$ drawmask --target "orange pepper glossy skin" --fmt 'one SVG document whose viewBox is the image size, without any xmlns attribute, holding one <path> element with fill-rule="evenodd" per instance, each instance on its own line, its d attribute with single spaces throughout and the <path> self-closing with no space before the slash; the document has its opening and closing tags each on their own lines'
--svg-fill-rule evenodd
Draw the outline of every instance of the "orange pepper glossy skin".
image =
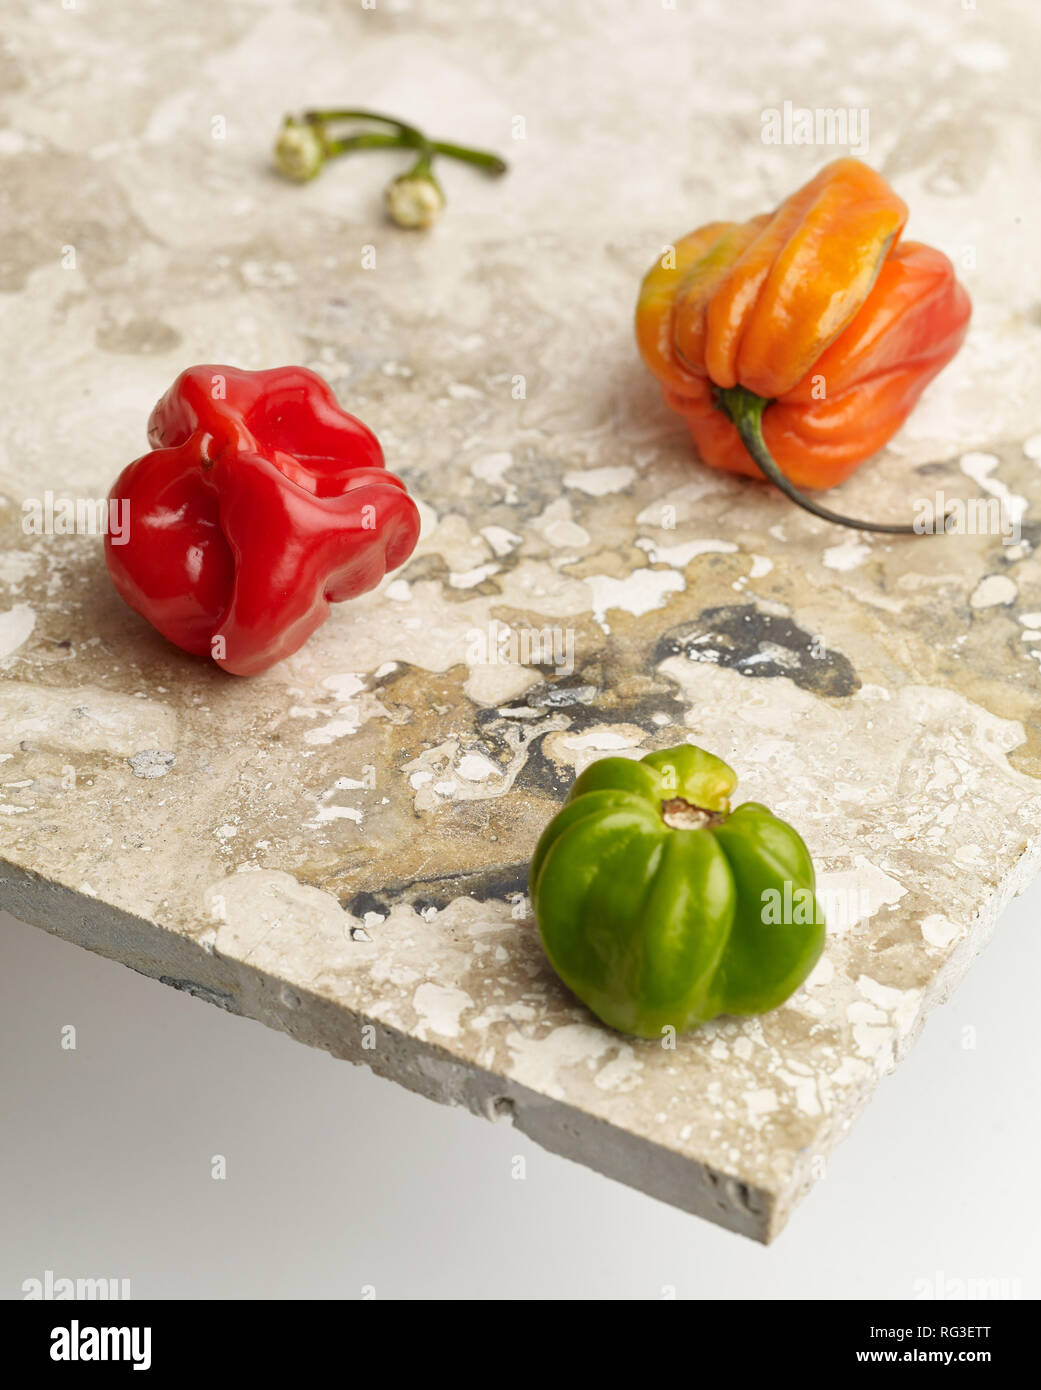
<svg viewBox="0 0 1041 1390">
<path fill-rule="evenodd" d="M 715 405 L 716 388 L 741 386 L 770 401 L 762 416 L 763 439 L 783 473 L 800 488 L 832 488 L 886 443 L 907 417 L 927 384 L 953 357 L 964 339 L 972 306 L 947 257 L 931 247 L 899 240 L 908 210 L 879 175 L 855 159 L 840 159 L 830 164 L 774 211 L 741 223 L 713 223 L 684 237 L 644 278 L 636 313 L 636 336 L 645 363 L 660 382 L 666 403 L 685 417 L 702 459 L 710 466 L 754 477 L 762 477 L 729 417 Z"/>
</svg>

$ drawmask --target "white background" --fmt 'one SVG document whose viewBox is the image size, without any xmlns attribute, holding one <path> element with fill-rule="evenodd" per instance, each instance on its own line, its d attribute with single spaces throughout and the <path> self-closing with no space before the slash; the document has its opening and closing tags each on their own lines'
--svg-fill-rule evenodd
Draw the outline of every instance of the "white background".
<svg viewBox="0 0 1041 1390">
<path fill-rule="evenodd" d="M 540 1150 L 503 1121 L 495 1125 L 416 1097 L 394 1085 L 0 915 L 0 1297 L 21 1298 L 23 1280 L 45 1276 L 128 1278 L 132 1297 L 358 1297 L 371 1285 L 379 1298 L 663 1298 L 772 1298 L 953 1295 L 970 1279 L 1027 1299 L 1041 1295 L 1041 1234 L 1036 1191 L 1041 1130 L 1039 882 L 1003 916 L 992 943 L 834 1154 L 827 1174 L 771 1248 L 760 1247 Z M 61 1028 L 76 1027 L 76 1051 L 61 1049 Z M 211 1178 L 211 1158 L 226 1157 L 227 1179 Z M 513 1177 L 517 1155 L 525 1158 L 526 1177 Z"/>
</svg>

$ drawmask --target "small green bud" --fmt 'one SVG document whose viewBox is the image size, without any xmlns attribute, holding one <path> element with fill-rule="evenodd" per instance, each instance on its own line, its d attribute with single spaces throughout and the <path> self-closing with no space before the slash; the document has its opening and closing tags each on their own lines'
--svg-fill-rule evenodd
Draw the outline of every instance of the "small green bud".
<svg viewBox="0 0 1041 1390">
<path fill-rule="evenodd" d="M 397 225 L 407 228 L 423 229 L 432 225 L 440 215 L 445 205 L 444 195 L 438 182 L 430 172 L 411 172 L 397 177 L 387 187 L 385 196 L 389 216 Z"/>
<path fill-rule="evenodd" d="M 274 154 L 276 165 L 283 176 L 296 181 L 308 181 L 319 173 L 328 154 L 322 128 L 316 124 L 287 117 L 275 145 Z"/>
</svg>

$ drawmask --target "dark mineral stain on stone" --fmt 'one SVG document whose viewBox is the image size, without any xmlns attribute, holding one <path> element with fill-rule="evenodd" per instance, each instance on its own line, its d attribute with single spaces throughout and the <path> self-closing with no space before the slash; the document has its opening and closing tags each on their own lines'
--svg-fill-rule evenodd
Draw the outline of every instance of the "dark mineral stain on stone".
<svg viewBox="0 0 1041 1390">
<path fill-rule="evenodd" d="M 516 788 L 525 792 L 543 795 L 552 800 L 562 799 L 569 789 L 570 780 L 561 778 L 560 771 L 544 751 L 542 745 L 545 734 L 532 741 L 528 748 L 526 761 L 515 782 Z M 603 716 L 599 715 L 598 722 L 603 722 Z"/>
<path fill-rule="evenodd" d="M 491 900 L 508 901 L 511 895 L 526 894 L 529 864 L 526 860 L 519 863 L 469 872 L 463 871 L 423 877 L 409 882 L 404 881 L 390 882 L 378 890 L 356 893 L 342 903 L 346 911 L 359 918 L 370 912 L 386 915 L 394 905 L 405 902 L 420 913 L 429 908 L 441 910 L 458 898 L 468 896 L 482 902 Z"/>
<path fill-rule="evenodd" d="M 568 732 L 579 733 L 604 725 L 636 725 L 650 734 L 662 734 L 663 726 L 654 716 L 671 715 L 677 729 L 683 730 L 686 704 L 676 696 L 674 682 L 668 682 L 669 689 L 654 690 L 635 698 L 605 700 L 603 684 L 595 684 L 581 671 L 563 680 L 544 683 L 529 690 L 520 701 L 497 709 L 478 710 L 475 719 L 485 741 L 500 737 L 507 747 L 504 730 L 510 726 L 523 728 L 555 716 L 566 719 Z M 542 748 L 545 737 L 561 726 L 558 721 L 543 729 L 529 744 L 524 764 L 516 779 L 515 789 L 558 800 L 566 794 L 573 779 L 569 773 L 562 777 L 561 770 Z M 523 717 L 528 711 L 538 711 L 539 719 Z"/>
<path fill-rule="evenodd" d="M 542 688 L 528 694 L 525 701 L 530 708 L 558 709 L 572 707 L 576 705 L 587 705 L 597 696 L 597 688 L 592 685 L 582 685 L 572 686 L 559 685 L 547 688 Z"/>
<path fill-rule="evenodd" d="M 704 610 L 699 619 L 670 630 L 660 638 L 655 653 L 655 665 L 676 656 L 731 668 L 748 677 L 787 677 L 799 687 L 827 697 L 848 697 L 862 685 L 848 657 L 827 647 L 821 637 L 801 629 L 789 619 L 761 612 L 754 604 L 717 607 Z"/>
</svg>

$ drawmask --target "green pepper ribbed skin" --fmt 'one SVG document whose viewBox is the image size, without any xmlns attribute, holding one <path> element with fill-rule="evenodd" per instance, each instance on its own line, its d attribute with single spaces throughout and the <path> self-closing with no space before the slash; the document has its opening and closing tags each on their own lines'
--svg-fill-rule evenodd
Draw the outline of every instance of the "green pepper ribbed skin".
<svg viewBox="0 0 1041 1390">
<path fill-rule="evenodd" d="M 529 890 L 544 949 L 559 977 L 603 1022 L 623 1032 L 647 1038 L 689 1031 L 721 1014 L 751 1015 L 777 1008 L 806 978 L 823 950 L 825 928 L 814 894 L 815 874 L 809 854 L 798 832 L 756 802 L 729 809 L 737 778 L 725 762 L 692 745 L 682 745 L 635 760 L 613 757 L 594 762 L 576 781 L 565 804 L 541 836 L 531 863 Z M 702 824 L 697 828 L 676 828 L 684 814 Z"/>
</svg>

